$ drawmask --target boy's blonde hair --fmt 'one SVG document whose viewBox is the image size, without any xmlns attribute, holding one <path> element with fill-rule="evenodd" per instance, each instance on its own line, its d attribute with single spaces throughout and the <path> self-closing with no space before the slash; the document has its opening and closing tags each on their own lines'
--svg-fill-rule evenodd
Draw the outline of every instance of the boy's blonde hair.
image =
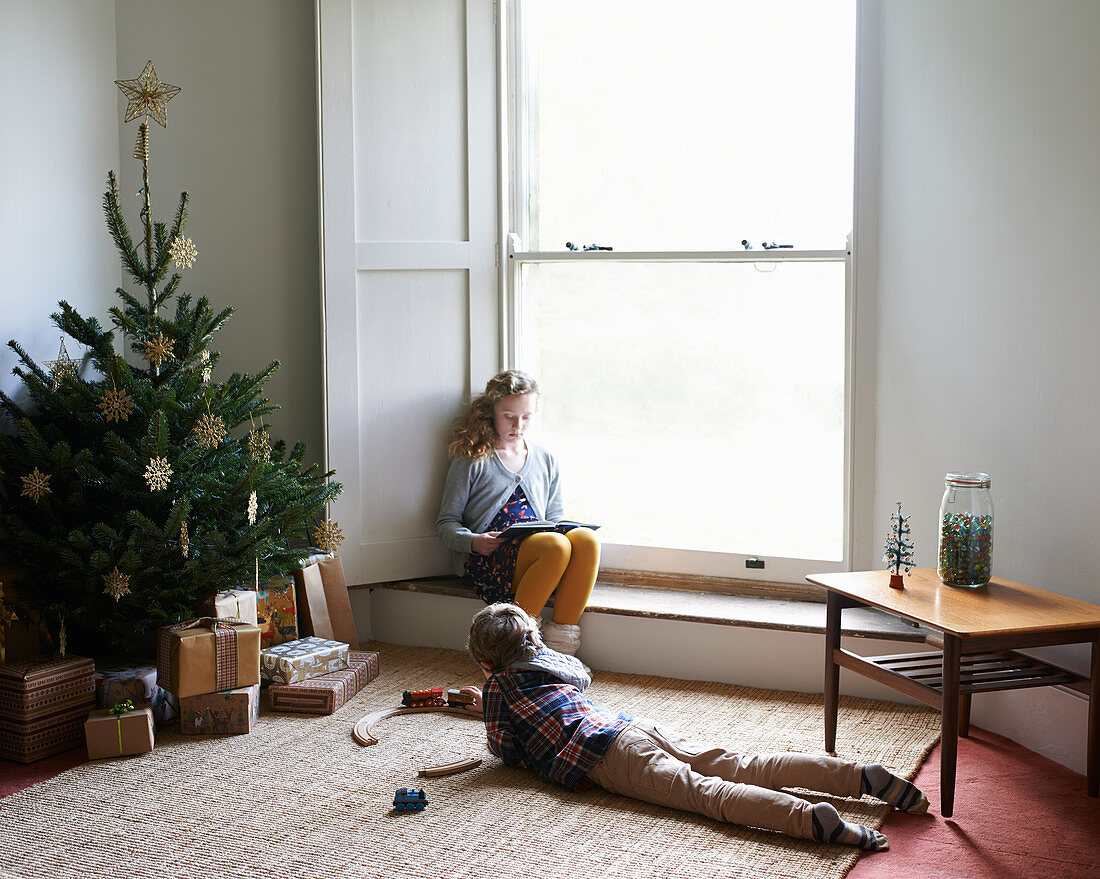
<svg viewBox="0 0 1100 879">
<path fill-rule="evenodd" d="M 497 437 L 494 425 L 494 407 L 499 400 L 512 396 L 531 394 L 539 394 L 538 385 L 532 377 L 520 370 L 506 370 L 489 380 L 483 393 L 474 397 L 467 410 L 452 421 L 452 440 L 448 448 L 450 457 L 478 460 L 492 455 Z"/>
<path fill-rule="evenodd" d="M 476 614 L 471 623 L 467 649 L 475 661 L 488 664 L 494 670 L 504 668 L 517 661 L 530 660 L 545 645 L 539 632 L 539 622 L 517 606 L 509 603 L 496 603 L 486 607 Z"/>
</svg>

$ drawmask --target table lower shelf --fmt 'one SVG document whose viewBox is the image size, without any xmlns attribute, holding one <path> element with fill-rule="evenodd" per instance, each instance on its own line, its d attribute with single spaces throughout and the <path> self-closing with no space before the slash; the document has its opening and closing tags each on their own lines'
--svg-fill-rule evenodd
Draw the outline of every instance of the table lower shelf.
<svg viewBox="0 0 1100 879">
<path fill-rule="evenodd" d="M 1034 687 L 1065 686 L 1088 695 L 1088 678 L 1014 651 L 986 651 L 962 655 L 961 659 L 959 695 Z M 861 657 L 840 649 L 836 658 L 838 664 L 884 682 L 935 707 L 940 707 L 939 701 L 943 688 L 943 653 L 939 651 L 868 657 Z"/>
</svg>

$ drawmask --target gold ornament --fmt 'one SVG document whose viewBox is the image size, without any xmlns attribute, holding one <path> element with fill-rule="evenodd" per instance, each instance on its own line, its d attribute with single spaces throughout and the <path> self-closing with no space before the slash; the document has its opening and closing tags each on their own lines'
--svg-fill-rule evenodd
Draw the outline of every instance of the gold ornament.
<svg viewBox="0 0 1100 879">
<path fill-rule="evenodd" d="M 189 535 L 186 522 L 185 521 L 181 523 L 180 536 L 180 546 L 183 558 L 187 558 L 189 550 Z"/>
<path fill-rule="evenodd" d="M 199 444 L 205 448 L 215 448 L 226 434 L 223 420 L 220 416 L 216 416 L 208 414 L 200 418 L 193 431 Z"/>
<path fill-rule="evenodd" d="M 341 529 L 336 521 L 327 519 L 314 530 L 312 536 L 316 546 L 326 552 L 336 552 L 340 544 L 344 538 Z"/>
<path fill-rule="evenodd" d="M 52 475 L 42 474 L 36 466 L 33 471 L 26 476 L 21 477 L 24 485 L 20 495 L 31 497 L 37 504 L 43 496 L 53 493 L 48 483 Z"/>
<path fill-rule="evenodd" d="M 173 356 L 173 342 L 162 333 L 158 333 L 157 337 L 144 341 L 144 349 L 143 358 L 152 363 L 158 368 L 166 360 Z"/>
<path fill-rule="evenodd" d="M 170 477 L 173 472 L 165 457 L 152 457 L 145 471 L 145 478 L 151 491 L 161 491 L 166 489 L 170 481 Z"/>
<path fill-rule="evenodd" d="M 133 154 L 133 158 L 147 162 L 149 157 L 148 142 L 148 125 L 143 121 L 139 126 L 138 133 Z"/>
<path fill-rule="evenodd" d="M 63 339 L 62 339 L 57 360 L 51 361 L 46 361 L 46 365 L 50 367 L 50 371 L 53 379 L 52 387 L 55 391 L 63 380 L 69 378 L 76 379 L 78 375 L 78 364 L 72 360 L 68 353 Z"/>
<path fill-rule="evenodd" d="M 247 442 L 250 454 L 253 460 L 258 461 L 265 461 L 269 460 L 271 452 L 270 434 L 264 430 L 254 430 L 249 433 Z"/>
<path fill-rule="evenodd" d="M 129 575 L 122 574 L 116 566 L 111 573 L 102 577 L 105 583 L 104 593 L 112 597 L 118 602 L 123 595 L 130 594 L 129 582 L 130 578 Z"/>
<path fill-rule="evenodd" d="M 169 249 L 172 260 L 175 262 L 177 269 L 191 268 L 197 256 L 197 251 L 191 239 L 177 236 L 173 241 Z"/>
<path fill-rule="evenodd" d="M 130 413 L 136 406 L 125 389 L 114 387 L 106 391 L 97 405 L 107 422 L 119 422 L 127 420 Z"/>
<path fill-rule="evenodd" d="M 205 350 L 201 352 L 200 358 L 203 364 L 202 373 L 202 378 L 205 383 L 210 383 L 212 372 L 212 367 L 210 364 L 210 355 L 209 351 Z"/>
<path fill-rule="evenodd" d="M 166 105 L 169 100 L 180 92 L 181 88 L 161 82 L 157 76 L 152 62 L 150 60 L 138 79 L 114 81 L 128 100 L 124 124 L 140 116 L 152 116 L 163 128 L 167 125 Z"/>
<path fill-rule="evenodd" d="M 59 637 L 58 641 L 59 653 L 63 656 L 67 653 L 67 636 L 65 622 L 63 616 L 59 618 Z"/>
<path fill-rule="evenodd" d="M 258 511 L 257 494 L 255 490 L 250 492 L 247 509 L 248 523 L 250 525 L 255 525 Z"/>
</svg>

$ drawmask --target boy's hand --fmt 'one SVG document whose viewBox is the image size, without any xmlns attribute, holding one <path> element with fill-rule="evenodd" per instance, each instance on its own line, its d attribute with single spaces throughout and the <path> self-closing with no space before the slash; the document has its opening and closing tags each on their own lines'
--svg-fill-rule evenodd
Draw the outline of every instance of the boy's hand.
<svg viewBox="0 0 1100 879">
<path fill-rule="evenodd" d="M 468 686 L 460 689 L 460 692 L 470 695 L 473 699 L 469 707 L 471 711 L 483 712 L 481 689 L 474 687 Z"/>
</svg>

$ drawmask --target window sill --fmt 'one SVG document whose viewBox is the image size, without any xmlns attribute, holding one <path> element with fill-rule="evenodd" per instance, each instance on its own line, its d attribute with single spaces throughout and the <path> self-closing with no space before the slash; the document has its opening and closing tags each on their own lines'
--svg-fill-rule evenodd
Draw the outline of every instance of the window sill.
<svg viewBox="0 0 1100 879">
<path fill-rule="evenodd" d="M 745 595 L 734 595 L 622 585 L 597 582 L 586 612 L 795 632 L 824 635 L 825 605 L 823 600 L 796 600 Z M 843 636 L 923 643 L 932 631 L 881 611 L 869 608 L 846 609 L 843 618 Z M 370 584 L 359 588 L 377 588 L 476 599 L 472 587 L 457 576 Z"/>
</svg>

